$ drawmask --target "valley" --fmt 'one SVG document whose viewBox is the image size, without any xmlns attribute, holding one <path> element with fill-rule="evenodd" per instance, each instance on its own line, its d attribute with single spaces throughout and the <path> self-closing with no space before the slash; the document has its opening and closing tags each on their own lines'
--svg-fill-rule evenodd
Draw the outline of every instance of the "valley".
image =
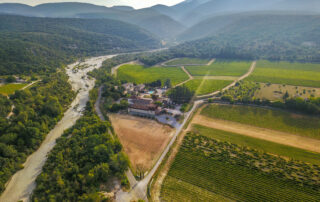
<svg viewBox="0 0 320 202">
<path fill-rule="evenodd" d="M 22 4 L 4 0 L 0 7 L 0 202 L 35 201 L 92 201 L 96 202 L 113 201 L 122 202 L 211 201 L 320 201 L 320 2 L 316 0 L 182 0 L 175 2 L 145 1 L 115 1 L 101 2 L 85 0 L 80 2 L 53 1 L 45 0 L 41 3 L 29 2 Z"/>
</svg>

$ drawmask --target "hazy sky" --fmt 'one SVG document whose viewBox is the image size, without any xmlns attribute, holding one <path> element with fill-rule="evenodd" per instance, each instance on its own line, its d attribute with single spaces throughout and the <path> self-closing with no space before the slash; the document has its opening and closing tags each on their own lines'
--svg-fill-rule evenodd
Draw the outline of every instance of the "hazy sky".
<svg viewBox="0 0 320 202">
<path fill-rule="evenodd" d="M 126 5 L 131 6 L 135 8 L 140 8 L 147 7 L 158 4 L 170 5 L 174 5 L 178 3 L 184 1 L 182 0 L 0 0 L 0 3 L 21 3 L 25 4 L 32 5 L 32 6 L 44 3 L 55 2 L 79 2 L 92 3 L 92 4 L 108 6 L 109 7 L 115 5 Z"/>
</svg>

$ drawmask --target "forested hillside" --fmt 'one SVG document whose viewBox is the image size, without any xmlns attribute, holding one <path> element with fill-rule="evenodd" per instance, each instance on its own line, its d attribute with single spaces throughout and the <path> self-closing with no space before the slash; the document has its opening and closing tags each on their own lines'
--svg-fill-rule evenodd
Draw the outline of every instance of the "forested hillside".
<svg viewBox="0 0 320 202">
<path fill-rule="evenodd" d="M 82 19 L 66 19 L 44 18 L 33 18 L 25 17 L 0 15 L 0 75 L 14 74 L 19 73 L 25 73 L 53 71 L 62 64 L 69 63 L 76 58 L 94 55 L 99 55 L 118 52 L 126 52 L 158 47 L 158 41 L 147 32 L 135 26 L 114 20 Z"/>
</svg>

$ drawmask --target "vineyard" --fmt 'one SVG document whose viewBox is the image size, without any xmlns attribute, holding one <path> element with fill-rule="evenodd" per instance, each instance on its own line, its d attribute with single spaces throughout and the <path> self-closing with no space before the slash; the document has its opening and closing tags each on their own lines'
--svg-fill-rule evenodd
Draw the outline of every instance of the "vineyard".
<svg viewBox="0 0 320 202">
<path fill-rule="evenodd" d="M 240 76 L 244 74 L 249 70 L 251 63 L 251 62 L 228 61 L 220 60 L 215 61 L 215 62 L 208 66 L 189 66 L 185 68 L 190 72 L 191 75 L 196 76 L 206 76 L 204 75 L 211 76 Z"/>
<path fill-rule="evenodd" d="M 192 64 L 204 65 L 206 64 L 211 60 L 207 59 L 191 58 L 177 58 L 179 59 L 175 59 L 166 63 L 166 65 L 170 66 L 171 65 L 194 65 Z"/>
<path fill-rule="evenodd" d="M 233 82 L 234 81 L 223 80 L 205 79 L 201 78 L 203 79 L 195 79 L 190 81 L 185 84 L 188 88 L 196 93 L 196 95 L 202 95 L 211 93 L 221 89 Z"/>
<path fill-rule="evenodd" d="M 208 117 L 238 122 L 243 124 L 247 124 L 259 127 L 271 129 L 294 134 L 311 138 L 320 139 L 320 118 L 316 117 L 309 116 L 303 115 L 299 115 L 283 111 L 262 108 L 249 106 L 225 105 L 214 105 L 209 105 L 202 110 L 201 114 Z"/>
<path fill-rule="evenodd" d="M 207 197 L 224 197 L 228 199 L 243 201 L 320 201 L 320 166 L 294 161 L 288 161 L 282 158 L 260 152 L 256 150 L 234 144 L 219 141 L 193 133 L 188 133 L 185 138 L 181 147 L 170 169 L 162 187 L 161 194 L 161 198 L 167 201 L 188 201 L 188 195 L 192 193 L 198 193 L 202 190 L 207 193 Z M 173 183 L 182 184 L 176 187 L 172 185 Z"/>
<path fill-rule="evenodd" d="M 320 64 L 300 63 L 279 62 L 259 61 L 252 75 L 247 78 L 248 81 L 260 82 L 264 83 L 285 84 L 299 86 L 320 87 Z"/>
<path fill-rule="evenodd" d="M 118 69 L 118 73 L 117 74 L 119 79 L 124 81 L 137 83 L 138 84 L 145 83 L 149 83 L 158 80 L 160 80 L 164 83 L 167 79 L 171 79 L 172 85 L 175 85 L 180 83 L 188 79 L 188 76 L 181 68 L 177 67 L 146 67 L 139 65 L 123 65 Z"/>
<path fill-rule="evenodd" d="M 5 84 L 7 85 L 0 86 L 0 94 L 7 96 L 8 95 L 12 94 L 17 90 L 19 90 L 26 86 L 28 84 Z"/>
<path fill-rule="evenodd" d="M 192 131 L 200 134 L 209 138 L 216 139 L 216 140 L 228 142 L 242 146 L 246 146 L 255 149 L 259 151 L 273 154 L 281 156 L 290 159 L 297 160 L 314 164 L 320 165 L 320 153 L 317 153 L 301 149 L 280 144 L 268 141 L 247 136 L 239 134 L 215 129 L 195 124 L 192 127 Z"/>
</svg>

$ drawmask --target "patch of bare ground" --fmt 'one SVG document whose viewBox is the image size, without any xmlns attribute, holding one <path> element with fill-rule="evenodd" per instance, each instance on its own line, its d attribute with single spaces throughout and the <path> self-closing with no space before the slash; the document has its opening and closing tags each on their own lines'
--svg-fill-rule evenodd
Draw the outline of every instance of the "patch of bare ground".
<svg viewBox="0 0 320 202">
<path fill-rule="evenodd" d="M 303 149 L 320 153 L 320 140 L 304 137 L 288 133 L 252 126 L 229 121 L 211 118 L 198 114 L 193 118 L 191 123 L 200 125 L 229 132 L 237 133 L 240 134 L 252 137 L 269 141 L 281 144 L 295 147 Z"/>
<path fill-rule="evenodd" d="M 109 116 L 116 133 L 120 141 L 124 148 L 125 153 L 127 154 L 134 170 L 135 171 L 139 170 L 144 172 L 150 170 L 159 157 L 166 146 L 170 140 L 173 134 L 174 130 L 168 126 L 160 124 L 153 120 L 142 118 L 126 115 L 114 114 L 110 114 Z"/>
</svg>

